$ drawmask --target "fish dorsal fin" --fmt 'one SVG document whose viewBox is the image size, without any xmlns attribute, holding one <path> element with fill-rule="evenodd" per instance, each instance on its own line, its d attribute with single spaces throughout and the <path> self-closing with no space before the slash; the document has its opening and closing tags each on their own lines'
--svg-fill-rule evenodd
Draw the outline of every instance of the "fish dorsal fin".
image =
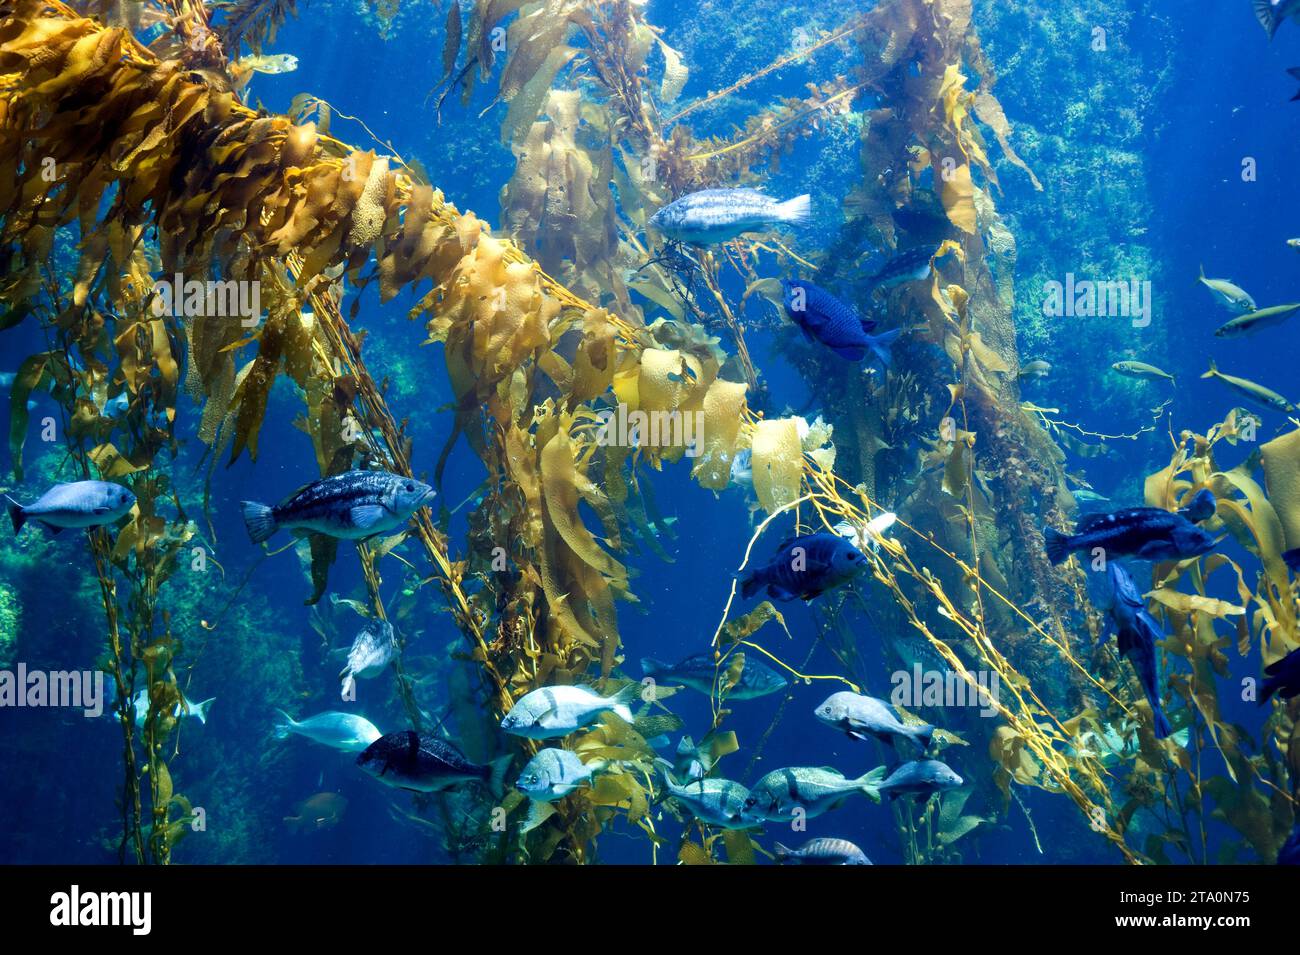
<svg viewBox="0 0 1300 955">
<path fill-rule="evenodd" d="M 1085 515 L 1077 522 L 1076 533 L 1083 533 L 1098 526 L 1109 522 L 1112 515 L 1105 512 L 1098 512 Z"/>
</svg>

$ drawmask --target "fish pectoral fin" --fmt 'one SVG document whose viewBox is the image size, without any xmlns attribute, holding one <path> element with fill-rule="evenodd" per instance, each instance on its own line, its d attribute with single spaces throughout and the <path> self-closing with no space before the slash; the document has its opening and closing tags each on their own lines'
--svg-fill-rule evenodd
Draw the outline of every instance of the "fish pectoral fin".
<svg viewBox="0 0 1300 955">
<path fill-rule="evenodd" d="M 353 526 L 362 531 L 377 527 L 389 512 L 381 505 L 358 505 L 351 508 L 350 517 Z"/>
</svg>

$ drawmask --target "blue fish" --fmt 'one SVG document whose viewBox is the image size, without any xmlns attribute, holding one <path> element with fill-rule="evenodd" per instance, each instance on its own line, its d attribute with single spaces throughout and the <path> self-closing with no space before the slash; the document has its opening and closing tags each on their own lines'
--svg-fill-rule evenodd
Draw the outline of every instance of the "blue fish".
<svg viewBox="0 0 1300 955">
<path fill-rule="evenodd" d="M 792 538 L 781 543 L 776 554 L 768 563 L 749 574 L 742 580 L 742 593 L 745 598 L 753 597 L 764 586 L 772 599 L 788 601 L 797 597 L 807 601 L 851 579 L 867 565 L 867 558 L 846 540 L 838 535 L 823 531 L 814 534 Z"/>
<path fill-rule="evenodd" d="M 1203 489 L 1198 492 L 1187 506 L 1179 509 L 1178 514 L 1192 522 L 1197 523 L 1207 520 L 1215 515 L 1217 507 L 1217 502 L 1213 493 L 1208 489 Z"/>
<path fill-rule="evenodd" d="M 856 309 L 810 282 L 799 280 L 782 280 L 784 308 L 789 318 L 801 329 L 808 340 L 818 342 L 841 357 L 851 361 L 862 361 L 870 350 L 885 369 L 891 366 L 890 346 L 901 335 L 901 330 L 894 330 L 875 336 L 868 334 L 877 326 L 874 321 L 862 317 Z"/>
<path fill-rule="evenodd" d="M 1261 705 L 1266 702 L 1275 694 L 1284 699 L 1290 699 L 1300 694 L 1300 648 L 1290 652 L 1284 657 L 1265 668 L 1266 678 L 1262 684 L 1263 692 L 1259 701 Z"/>
<path fill-rule="evenodd" d="M 1044 530 L 1046 553 L 1053 564 L 1061 564 L 1072 551 L 1102 549 L 1109 561 L 1128 556 L 1150 561 L 1179 560 L 1199 556 L 1213 549 L 1216 543 L 1213 537 L 1182 514 L 1151 507 L 1139 507 L 1110 512 L 1102 512 L 1086 515 L 1078 522 L 1075 535 L 1067 535 L 1051 527 Z M 1192 505 L 1202 511 L 1205 505 L 1203 501 Z"/>
<path fill-rule="evenodd" d="M 1158 677 L 1155 647 L 1156 639 L 1164 639 L 1165 635 L 1147 609 L 1146 603 L 1131 577 L 1118 561 L 1110 561 L 1109 566 L 1109 577 L 1112 593 L 1111 605 L 1108 610 L 1118 632 L 1119 653 L 1130 660 L 1146 694 L 1154 715 L 1154 732 L 1157 739 L 1164 739 L 1171 734 L 1172 728 L 1163 710 L 1158 690 Z"/>
</svg>

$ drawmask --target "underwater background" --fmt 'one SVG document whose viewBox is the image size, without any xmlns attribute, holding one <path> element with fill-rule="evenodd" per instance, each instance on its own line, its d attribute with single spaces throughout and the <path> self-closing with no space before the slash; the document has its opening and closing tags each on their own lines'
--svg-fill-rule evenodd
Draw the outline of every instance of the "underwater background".
<svg viewBox="0 0 1300 955">
<path fill-rule="evenodd" d="M 875 864 L 1275 863 L 1294 837 L 1300 710 L 1285 692 L 1260 706 L 1254 682 L 1299 646 L 1295 570 L 1284 556 L 1300 545 L 1300 442 L 1295 410 L 1260 404 L 1204 374 L 1210 366 L 1296 399 L 1300 318 L 1231 338 L 1214 332 L 1239 314 L 1197 275 L 1230 279 L 1262 308 L 1300 301 L 1294 189 L 1300 23 L 1283 21 L 1271 39 L 1248 0 L 753 2 L 424 2 L 5 3 L 0 5 L 3 304 L 11 438 L 0 454 L 5 493 L 26 504 L 57 483 L 100 477 L 133 488 L 138 509 L 105 529 L 0 533 L 0 670 L 106 670 L 147 712 L 0 706 L 0 860 L 9 863 L 242 863 L 759 862 L 817 836 L 850 840 Z M 1175 732 L 1157 740 L 1147 695 L 1108 629 L 1106 574 L 1045 559 L 1042 528 L 1072 529 L 1083 512 L 1149 506 L 1175 512 L 1205 488 L 1218 497 L 1213 554 L 1126 563 L 1160 629 L 1158 691 Z M 299 719 L 332 710 L 363 715 L 383 734 L 419 728 L 483 765 L 508 755 L 512 784 L 538 746 L 560 746 L 614 766 L 546 812 L 473 783 L 430 795 L 382 786 L 349 753 L 275 731 L 281 711 Z M 858 794 L 807 820 L 726 829 L 665 794 L 660 760 L 712 732 L 720 757 L 708 775 L 750 786 L 777 767 L 832 767 L 849 779 L 917 757 L 943 760 L 963 785 L 903 799 Z M 333 561 L 286 534 L 252 544 L 239 502 L 274 503 L 328 472 L 406 465 L 438 495 L 405 539 L 340 543 Z M 508 704 L 545 685 L 590 684 L 607 696 L 642 677 L 643 657 L 673 663 L 718 648 L 724 676 L 738 652 L 789 680 L 755 700 L 686 690 L 637 698 L 635 730 L 610 715 L 545 743 L 501 732 Z M 943 729 L 928 747 L 851 738 L 813 716 L 826 696 L 845 689 L 889 701 L 895 673 L 954 671 L 999 672 L 1004 711 L 917 702 L 899 716 Z M 808 601 L 742 597 L 732 581 L 771 559 L 785 538 L 891 514 L 900 521 L 870 542 L 866 571 Z M 782 200 L 810 194 L 811 220 L 698 247 L 665 241 L 646 220 L 683 194 L 742 185 Z M 899 336 L 889 370 L 838 356 L 794 327 L 777 282 L 811 280 Z M 261 282 L 262 325 L 151 311 L 148 284 L 174 275 Z M 592 437 L 596 413 L 638 407 L 703 413 L 703 450 L 606 448 Z M 1149 320 L 1044 313 L 1051 282 L 1148 282 Z M 401 655 L 343 702 L 338 672 L 360 626 L 380 613 L 395 625 Z M 135 35 L 130 54 L 81 62 L 71 43 L 108 28 Z M 522 252 L 512 270 L 488 265 L 467 211 Z M 921 277 L 886 287 L 880 278 L 904 249 L 934 252 Z M 202 720 L 170 715 L 178 694 L 211 704 Z M 413 227 L 420 189 L 440 229 Z M 1173 377 L 1123 375 L 1119 362 L 1143 362 Z M 755 476 L 733 479 L 732 459 L 749 450 Z"/>
</svg>

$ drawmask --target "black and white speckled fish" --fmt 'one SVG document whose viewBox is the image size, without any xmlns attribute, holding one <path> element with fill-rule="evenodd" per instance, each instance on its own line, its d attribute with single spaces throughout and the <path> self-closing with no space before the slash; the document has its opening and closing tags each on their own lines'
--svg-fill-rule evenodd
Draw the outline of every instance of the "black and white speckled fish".
<svg viewBox="0 0 1300 955">
<path fill-rule="evenodd" d="M 432 487 L 414 479 L 383 471 L 355 470 L 309 483 L 278 505 L 269 506 L 249 501 L 241 502 L 242 514 L 251 540 L 256 544 L 265 541 L 281 528 L 297 531 L 320 533 L 331 537 L 347 539 L 363 539 L 400 528 L 418 509 L 430 502 L 436 493 Z"/>
</svg>

